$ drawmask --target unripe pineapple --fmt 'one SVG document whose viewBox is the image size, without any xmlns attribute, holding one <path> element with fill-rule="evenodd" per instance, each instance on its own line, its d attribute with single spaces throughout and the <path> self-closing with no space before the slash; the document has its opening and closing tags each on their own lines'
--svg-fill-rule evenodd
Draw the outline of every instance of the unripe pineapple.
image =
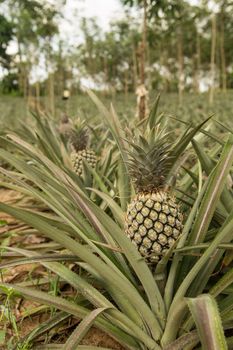
<svg viewBox="0 0 233 350">
<path fill-rule="evenodd" d="M 148 128 L 146 133 L 138 133 L 131 144 L 133 150 L 129 152 L 129 169 L 136 188 L 136 195 L 128 206 L 125 221 L 125 231 L 127 235 L 137 247 L 139 252 L 149 263 L 157 263 L 175 242 L 181 233 L 182 227 L 182 215 L 174 197 L 171 192 L 165 189 L 165 180 L 173 164 L 172 145 L 167 142 L 168 134 L 158 128 Z"/>
<path fill-rule="evenodd" d="M 83 171 L 83 160 L 86 160 L 89 165 L 93 168 L 95 168 L 96 167 L 97 159 L 94 151 L 90 149 L 82 149 L 84 150 L 74 151 L 71 154 L 71 160 L 74 171 L 80 176 L 82 175 Z"/>
<path fill-rule="evenodd" d="M 69 143 L 70 143 L 72 149 L 71 156 L 71 160 L 74 171 L 80 176 L 82 176 L 83 172 L 83 160 L 84 160 L 93 168 L 95 168 L 97 162 L 97 158 L 95 152 L 91 149 L 88 148 L 88 139 L 89 139 L 87 130 L 82 122 L 80 125 L 78 125 L 77 129 L 73 129 L 70 135 Z"/>
<path fill-rule="evenodd" d="M 62 117 L 60 125 L 58 130 L 60 134 L 64 139 L 64 141 L 68 141 L 71 135 L 73 129 L 73 125 L 71 121 L 66 114 Z"/>
</svg>

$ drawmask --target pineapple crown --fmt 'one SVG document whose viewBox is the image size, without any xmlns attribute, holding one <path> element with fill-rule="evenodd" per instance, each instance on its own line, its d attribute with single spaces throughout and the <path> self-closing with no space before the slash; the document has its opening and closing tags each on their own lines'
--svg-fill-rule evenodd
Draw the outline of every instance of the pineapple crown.
<svg viewBox="0 0 233 350">
<path fill-rule="evenodd" d="M 167 128 L 164 123 L 162 127 L 162 122 L 164 122 L 163 114 L 158 115 L 157 113 L 160 95 L 158 95 L 147 118 L 143 119 L 137 126 L 133 133 L 131 133 L 130 137 L 132 141 L 128 141 L 128 144 L 132 147 L 128 151 L 128 166 L 129 172 L 136 187 L 136 192 L 151 192 L 161 188 L 168 189 L 173 185 L 174 185 L 176 172 L 174 169 L 176 168 L 176 164 L 190 142 L 196 134 L 211 117 L 209 117 L 196 126 L 183 122 L 187 127 L 181 134 L 176 141 L 172 141 L 171 132 L 167 132 Z"/>
<path fill-rule="evenodd" d="M 70 122 L 68 116 L 65 114 L 64 114 L 61 119 L 61 123 L 64 124 L 68 124 Z"/>
<path fill-rule="evenodd" d="M 80 151 L 87 148 L 89 140 L 89 136 L 87 127 L 86 126 L 86 121 L 80 121 L 80 119 L 78 119 L 75 124 L 70 134 L 70 139 L 69 141 L 71 145 L 74 149 L 76 151 Z"/>
<path fill-rule="evenodd" d="M 165 180 L 173 165 L 172 143 L 168 141 L 170 135 L 160 124 L 151 128 L 147 126 L 146 130 L 135 129 L 132 142 L 128 142 L 131 148 L 128 152 L 129 158 L 128 162 L 129 172 L 135 185 L 137 191 L 150 192 L 165 186 Z"/>
</svg>

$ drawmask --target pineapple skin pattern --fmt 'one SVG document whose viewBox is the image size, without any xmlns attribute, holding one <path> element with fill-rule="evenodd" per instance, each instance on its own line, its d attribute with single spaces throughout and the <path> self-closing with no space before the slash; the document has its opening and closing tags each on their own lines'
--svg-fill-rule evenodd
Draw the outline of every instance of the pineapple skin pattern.
<svg viewBox="0 0 233 350">
<path fill-rule="evenodd" d="M 154 264 L 158 263 L 174 245 L 181 233 L 183 228 L 182 223 L 183 217 L 175 198 L 173 195 L 173 184 L 171 184 L 169 176 L 173 173 L 173 168 L 177 161 L 177 148 L 184 138 L 179 139 L 177 143 L 172 142 L 170 138 L 171 132 L 167 132 L 167 128 L 161 124 L 160 120 L 156 123 L 153 117 L 153 112 L 148 119 L 146 125 L 142 124 L 131 133 L 131 138 L 128 142 L 130 146 L 128 150 L 128 158 L 127 162 L 130 176 L 135 188 L 136 194 L 134 198 L 128 205 L 125 220 L 125 232 L 128 237 L 137 248 L 142 257 L 149 263 Z"/>
<path fill-rule="evenodd" d="M 92 168 L 96 168 L 97 158 L 94 151 L 90 149 L 82 149 L 84 150 L 74 151 L 71 154 L 71 160 L 73 168 L 73 169 L 77 175 L 82 176 L 83 174 L 83 160 L 85 160 Z"/>
<path fill-rule="evenodd" d="M 137 194 L 128 206 L 125 221 L 125 231 L 127 235 L 143 257 L 150 263 L 157 263 L 161 258 L 174 244 L 181 233 L 182 229 L 182 223 L 183 217 L 174 198 L 165 191 L 155 191 L 157 190 L 148 193 L 138 192 Z"/>
<path fill-rule="evenodd" d="M 73 125 L 71 122 L 69 123 L 69 119 L 65 116 L 61 125 L 60 129 L 63 133 L 63 134 L 66 139 L 68 145 L 71 150 L 70 157 L 73 171 L 79 176 L 83 176 L 83 163 L 84 159 L 92 168 L 95 168 L 97 163 L 97 157 L 95 153 L 92 149 L 88 148 L 89 141 L 89 137 L 87 127 L 86 129 L 85 121 L 77 120 L 77 125 Z"/>
</svg>

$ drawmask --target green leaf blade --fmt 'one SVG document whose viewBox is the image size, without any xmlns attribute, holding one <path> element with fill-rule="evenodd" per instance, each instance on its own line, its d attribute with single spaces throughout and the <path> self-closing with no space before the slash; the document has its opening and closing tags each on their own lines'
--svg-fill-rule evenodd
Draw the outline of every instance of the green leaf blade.
<svg viewBox="0 0 233 350">
<path fill-rule="evenodd" d="M 187 298 L 187 302 L 195 322 L 202 345 L 203 350 L 226 350 L 228 349 L 223 329 L 220 315 L 218 309 L 217 304 L 213 297 L 207 294 L 203 294 L 195 298 Z"/>
</svg>

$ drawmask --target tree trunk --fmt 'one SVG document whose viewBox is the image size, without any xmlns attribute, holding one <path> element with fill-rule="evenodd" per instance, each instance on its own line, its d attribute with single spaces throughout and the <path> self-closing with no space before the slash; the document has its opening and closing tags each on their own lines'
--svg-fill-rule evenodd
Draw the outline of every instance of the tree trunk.
<svg viewBox="0 0 233 350">
<path fill-rule="evenodd" d="M 225 93 L 227 89 L 227 79 L 226 62 L 225 53 L 225 49 L 224 26 L 224 12 L 225 2 L 224 2 L 221 9 L 220 18 L 220 48 L 221 66 L 221 81 L 222 89 Z"/>
<path fill-rule="evenodd" d="M 211 84 L 209 94 L 209 104 L 211 105 L 213 104 L 214 94 L 215 73 L 215 61 L 216 43 L 216 16 L 213 12 L 211 20 L 212 26 L 212 33 L 211 52 L 211 60 L 210 64 L 211 76 Z"/>
<path fill-rule="evenodd" d="M 22 55 L 21 46 L 19 40 L 18 36 L 16 37 L 18 49 L 19 60 L 18 67 L 18 78 L 19 88 L 19 92 L 23 94 L 24 93 L 23 89 L 24 85 L 23 78 L 23 72 Z"/>
<path fill-rule="evenodd" d="M 61 40 L 59 43 L 58 59 L 57 64 L 58 62 L 57 77 L 55 77 L 57 83 L 56 86 L 56 90 L 55 95 L 60 96 L 62 96 L 64 91 L 66 87 L 66 71 L 67 63 L 63 56 L 63 46 Z"/>
<path fill-rule="evenodd" d="M 193 54 L 192 61 L 193 77 L 193 90 L 195 93 L 199 93 L 199 79 L 197 67 L 197 58 L 196 54 Z"/>
<path fill-rule="evenodd" d="M 28 74 L 26 65 L 24 65 L 23 74 L 23 94 L 25 101 L 27 101 L 28 91 Z"/>
<path fill-rule="evenodd" d="M 196 53 L 194 56 L 194 90 L 196 93 L 200 93 L 200 81 L 201 75 L 200 77 L 201 61 L 201 49 L 200 40 L 200 36 L 197 31 L 196 38 Z"/>
<path fill-rule="evenodd" d="M 108 89 L 109 77 L 108 66 L 107 57 L 105 54 L 104 59 L 104 67 L 105 81 L 105 85 L 104 94 L 105 96 L 108 95 Z"/>
<path fill-rule="evenodd" d="M 146 44 L 147 26 L 147 0 L 144 0 L 143 3 L 144 12 L 143 19 L 143 29 L 141 46 L 140 51 L 140 76 L 141 84 L 145 84 L 145 71 L 146 53 Z"/>
<path fill-rule="evenodd" d="M 49 100 L 49 110 L 52 116 L 56 115 L 55 114 L 55 110 L 54 97 L 54 74 L 52 73 L 50 73 L 48 79 L 48 84 Z"/>
<path fill-rule="evenodd" d="M 27 107 L 30 108 L 32 104 L 34 109 L 36 107 L 35 100 L 33 94 L 34 96 L 33 91 L 33 89 L 29 82 L 27 81 Z"/>
<path fill-rule="evenodd" d="M 177 30 L 177 46 L 178 64 L 178 86 L 179 104 L 181 105 L 183 101 L 184 80 L 184 66 L 183 47 L 183 39 L 182 28 L 180 24 Z"/>
<path fill-rule="evenodd" d="M 143 17 L 143 25 L 142 40 L 139 51 L 140 53 L 140 86 L 137 87 L 136 93 L 138 97 L 137 98 L 137 113 L 140 120 L 144 119 L 146 116 L 148 108 L 147 105 L 147 92 L 145 86 L 145 72 L 146 52 L 146 45 L 147 25 L 147 0 L 144 0 L 143 3 L 144 14 Z"/>
<path fill-rule="evenodd" d="M 197 49 L 196 47 L 197 53 L 197 66 L 198 78 L 198 82 L 199 88 L 200 86 L 201 70 L 201 38 L 199 34 L 197 32 L 197 39 L 196 43 Z M 199 89 L 198 93 L 199 91 L 200 93 L 200 88 Z"/>
<path fill-rule="evenodd" d="M 151 53 L 150 48 L 146 40 L 146 48 L 145 65 L 145 69 L 146 69 L 150 70 L 149 69 L 151 66 Z M 145 72 L 146 77 L 147 83 L 146 83 L 148 91 L 151 91 L 152 87 L 152 75 L 150 71 L 149 71 L 147 75 Z"/>
<path fill-rule="evenodd" d="M 128 71 L 127 68 L 124 72 L 124 89 L 125 101 L 127 101 L 128 97 Z"/>
<path fill-rule="evenodd" d="M 135 46 L 133 44 L 133 61 L 132 70 L 134 91 L 136 91 L 137 86 L 138 82 L 138 76 L 137 59 L 137 55 Z"/>
<path fill-rule="evenodd" d="M 50 72 L 50 68 L 49 66 L 52 58 L 51 53 L 51 44 L 49 40 L 50 39 L 47 39 L 46 48 L 46 70 L 48 78 L 47 79 L 47 96 L 48 94 L 46 101 L 47 108 L 53 117 L 55 114 L 55 110 L 54 91 L 54 72 Z"/>
<path fill-rule="evenodd" d="M 35 84 L 35 88 L 36 102 L 36 108 L 38 112 L 40 109 L 40 84 L 38 80 Z"/>
<path fill-rule="evenodd" d="M 168 57 L 168 51 L 166 44 L 165 46 L 163 42 L 160 44 L 159 53 L 160 51 L 159 57 L 159 61 L 160 65 L 162 68 L 162 73 L 160 76 L 162 83 L 162 89 L 166 94 L 169 90 L 169 75 L 166 73 L 169 72 Z M 167 71 L 164 75 L 163 70 L 167 70 Z"/>
</svg>

